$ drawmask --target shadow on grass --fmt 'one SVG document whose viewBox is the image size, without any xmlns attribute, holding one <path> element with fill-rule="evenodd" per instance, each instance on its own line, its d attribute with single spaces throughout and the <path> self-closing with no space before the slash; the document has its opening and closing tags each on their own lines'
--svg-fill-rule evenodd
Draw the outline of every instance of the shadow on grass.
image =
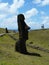
<svg viewBox="0 0 49 65">
<path fill-rule="evenodd" d="M 15 51 L 25 55 L 35 56 L 42 57 L 40 54 L 36 53 L 31 53 L 27 51 L 26 46 L 27 45 L 20 43 L 22 44 L 20 44 L 19 40 L 17 43 L 16 41 L 15 47 Z"/>
<path fill-rule="evenodd" d="M 35 56 L 41 57 L 41 55 L 37 53 L 33 53 L 27 52 L 26 55 Z"/>
<path fill-rule="evenodd" d="M 19 52 L 20 53 L 26 55 L 33 56 L 42 57 L 40 54 L 36 53 L 24 52 L 25 53 Z M 17 52 L 18 52 L 18 51 L 17 50 Z"/>
</svg>

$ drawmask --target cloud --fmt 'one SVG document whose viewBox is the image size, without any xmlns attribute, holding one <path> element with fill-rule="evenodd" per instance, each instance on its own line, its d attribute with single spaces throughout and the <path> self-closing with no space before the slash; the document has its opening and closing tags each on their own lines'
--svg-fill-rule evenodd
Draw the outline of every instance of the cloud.
<svg viewBox="0 0 49 65">
<path fill-rule="evenodd" d="M 44 24 L 45 28 L 49 28 L 49 16 L 45 16 L 47 15 L 43 16 L 42 16 L 41 20 L 42 18 L 41 24 Z"/>
<path fill-rule="evenodd" d="M 45 27 L 49 27 L 49 16 L 46 16 L 46 13 L 44 11 L 40 11 L 40 12 L 35 8 L 34 8 L 26 12 L 25 13 L 26 18 L 27 17 L 25 21 L 27 22 L 27 23 L 31 28 L 32 29 L 40 29 L 42 24 L 46 25 L 45 26 Z M 37 19 L 36 16 L 33 20 L 33 17 L 37 15 L 39 12 L 40 16 L 37 16 Z M 34 10 L 35 10 L 35 11 L 34 12 Z M 36 13 L 35 14 L 35 12 L 36 12 Z M 31 18 L 32 18 L 32 19 L 31 20 Z M 38 21 L 38 19 L 39 19 L 39 20 Z"/>
<path fill-rule="evenodd" d="M 41 6 L 49 5 L 49 0 L 43 0 L 41 4 L 43 5 Z"/>
<path fill-rule="evenodd" d="M 13 2 L 10 6 L 8 3 L 0 3 L 0 10 L 3 14 L 4 11 L 5 14 L 5 12 L 9 13 L 13 13 L 11 14 L 16 13 L 17 13 L 18 8 L 19 8 L 23 6 L 25 1 L 23 0 L 13 0 Z"/>
<path fill-rule="evenodd" d="M 33 3 L 37 4 L 41 3 L 41 0 L 33 0 Z"/>
<path fill-rule="evenodd" d="M 8 2 L 6 3 L 4 3 L 0 2 L 0 27 L 2 27 L 6 28 L 7 27 L 9 29 L 13 29 L 11 28 L 16 29 L 17 29 L 17 15 L 19 12 L 19 8 L 23 7 L 25 2 L 25 0 L 13 0 L 13 2 L 10 6 Z M 37 19 L 38 17 L 36 19 L 36 15 L 39 13 L 40 15 L 43 16 L 45 15 L 45 12 L 43 11 L 40 12 L 40 14 L 39 11 L 35 8 L 33 8 L 23 13 L 25 15 L 27 24 L 30 26 L 31 26 L 31 28 L 37 29 L 35 28 L 40 28 L 41 24 L 43 24 L 48 25 L 49 23 L 49 17 L 47 16 L 43 17 L 42 18 L 41 22 L 39 23 Z M 49 0 L 42 0 L 44 1 L 40 0 L 34 0 L 34 2 L 32 2 L 41 6 L 44 6 L 49 4 Z M 35 15 L 36 21 L 34 19 L 32 22 L 31 18 L 34 17 Z M 40 18 L 41 18 L 41 17 L 40 16 Z M 27 23 L 27 21 L 28 21 L 28 22 Z"/>
<path fill-rule="evenodd" d="M 0 19 L 2 19 L 6 17 L 6 15 L 2 14 L 0 14 Z"/>
<path fill-rule="evenodd" d="M 40 12 L 41 15 L 45 15 L 46 13 L 43 11 Z"/>
<path fill-rule="evenodd" d="M 16 29 L 17 29 L 17 18 L 16 17 L 18 16 L 12 16 L 11 18 L 7 18 L 3 19 L 1 23 L 1 27 L 6 28 L 7 27 L 9 29 L 13 29 L 11 28 Z"/>
<path fill-rule="evenodd" d="M 3 14 L 8 13 L 9 9 L 9 7 L 8 3 L 0 3 L 0 13 Z"/>
<path fill-rule="evenodd" d="M 10 6 L 9 3 L 5 3 L 1 2 L 0 5 L 0 27 L 4 27 L 5 29 L 5 27 L 12 28 L 17 28 L 17 18 L 16 17 L 18 13 L 18 9 L 23 6 L 25 1 L 23 0 L 13 0 L 13 2 Z"/>
<path fill-rule="evenodd" d="M 23 0 L 13 0 L 13 3 L 10 7 L 10 12 L 12 13 L 16 13 L 18 8 L 19 8 L 23 6 L 25 1 Z"/>
<path fill-rule="evenodd" d="M 40 18 L 41 22 L 39 21 L 38 23 L 38 20 L 34 21 L 29 21 L 29 19 L 27 24 L 32 28 L 30 29 L 41 29 L 42 24 L 44 24 L 45 29 L 46 28 L 49 28 L 49 16 L 41 16 Z"/>
<path fill-rule="evenodd" d="M 29 25 L 31 29 L 40 29 L 41 27 L 41 23 L 33 21 L 29 21 L 31 22 L 28 22 L 28 26 Z"/>
<path fill-rule="evenodd" d="M 33 9 L 29 10 L 26 12 L 24 14 L 26 18 L 29 18 L 38 14 L 38 10 L 35 8 L 31 8 Z"/>
<path fill-rule="evenodd" d="M 33 3 L 36 4 L 40 5 L 41 6 L 49 5 L 49 0 L 33 0 Z"/>
<path fill-rule="evenodd" d="M 49 24 L 49 16 L 45 16 L 41 18 L 43 19 L 42 24 Z"/>
</svg>

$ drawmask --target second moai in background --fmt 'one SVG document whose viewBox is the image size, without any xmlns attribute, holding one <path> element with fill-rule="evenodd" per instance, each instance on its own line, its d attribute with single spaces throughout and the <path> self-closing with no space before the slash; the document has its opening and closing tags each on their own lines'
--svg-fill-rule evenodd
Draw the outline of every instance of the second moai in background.
<svg viewBox="0 0 49 65">
<path fill-rule="evenodd" d="M 42 24 L 41 29 L 44 29 L 44 24 Z"/>
<path fill-rule="evenodd" d="M 8 29 L 6 27 L 5 31 L 6 29 L 6 33 L 8 33 Z"/>
</svg>

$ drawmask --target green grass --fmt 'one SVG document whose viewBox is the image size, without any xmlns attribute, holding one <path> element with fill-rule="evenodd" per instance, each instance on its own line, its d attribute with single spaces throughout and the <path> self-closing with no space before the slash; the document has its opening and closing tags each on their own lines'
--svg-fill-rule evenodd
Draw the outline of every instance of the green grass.
<svg viewBox="0 0 49 65">
<path fill-rule="evenodd" d="M 5 29 L 1 28 L 0 29 L 0 34 L 5 33 L 6 33 L 6 27 Z M 11 30 L 8 29 L 9 34 L 10 33 L 13 33 L 15 31 Z"/>
<path fill-rule="evenodd" d="M 29 41 L 28 39 L 29 43 L 31 41 L 36 45 L 42 46 L 48 48 L 49 48 L 49 30 L 34 30 L 36 31 L 31 31 L 29 34 Z"/>
<path fill-rule="evenodd" d="M 0 29 L 0 33 L 5 33 L 5 29 L 1 28 Z"/>
<path fill-rule="evenodd" d="M 49 53 L 44 52 L 39 50 L 33 49 L 29 47 L 27 47 L 28 52 L 37 53 L 41 55 L 43 57 L 34 56 L 21 54 L 17 52 L 15 52 L 15 45 L 16 41 L 11 38 L 10 39 L 10 35 L 9 37 L 7 33 L 6 35 L 5 35 L 2 37 L 0 37 L 0 65 L 49 65 Z M 30 31 L 29 34 L 29 38 L 27 42 L 25 43 L 28 43 L 32 41 L 34 46 L 35 45 L 48 49 L 49 49 L 49 30 L 33 30 L 35 31 Z M 18 33 L 12 35 L 16 38 L 18 38 Z"/>
</svg>

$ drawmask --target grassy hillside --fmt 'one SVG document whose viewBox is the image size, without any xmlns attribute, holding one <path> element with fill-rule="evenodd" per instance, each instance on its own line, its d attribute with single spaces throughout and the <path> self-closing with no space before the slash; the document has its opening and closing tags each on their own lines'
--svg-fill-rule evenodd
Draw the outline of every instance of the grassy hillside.
<svg viewBox="0 0 49 65">
<path fill-rule="evenodd" d="M 0 29 L 0 33 L 4 33 L 5 31 L 5 29 L 1 28 Z"/>
<path fill-rule="evenodd" d="M 0 28 L 0 35 L 2 33 L 6 33 L 6 28 L 4 29 L 5 28 Z M 9 30 L 8 28 L 8 32 L 11 33 L 15 33 L 15 31 L 13 30 Z"/>
<path fill-rule="evenodd" d="M 31 41 L 36 45 L 38 45 L 44 47 L 49 48 L 49 29 L 46 29 L 42 30 L 35 30 L 30 32 L 29 35 L 29 40 L 27 41 Z"/>
<path fill-rule="evenodd" d="M 41 57 L 36 56 L 32 55 L 31 57 L 31 55 L 27 55 L 21 54 L 17 52 L 15 52 L 15 45 L 16 41 L 14 40 L 9 36 L 8 35 L 7 33 L 6 35 L 5 35 L 2 37 L 0 37 L 0 65 L 49 65 L 49 53 L 44 52 L 39 50 L 34 49 L 27 46 L 27 48 L 28 52 L 35 53 L 37 53 L 41 55 Z M 36 45 L 44 48 L 49 49 L 49 30 L 33 30 L 35 31 L 30 31 L 29 34 L 29 38 L 27 42 L 26 43 L 34 42 L 33 43 L 32 45 Z M 16 38 L 18 38 L 18 33 L 12 35 Z"/>
</svg>

